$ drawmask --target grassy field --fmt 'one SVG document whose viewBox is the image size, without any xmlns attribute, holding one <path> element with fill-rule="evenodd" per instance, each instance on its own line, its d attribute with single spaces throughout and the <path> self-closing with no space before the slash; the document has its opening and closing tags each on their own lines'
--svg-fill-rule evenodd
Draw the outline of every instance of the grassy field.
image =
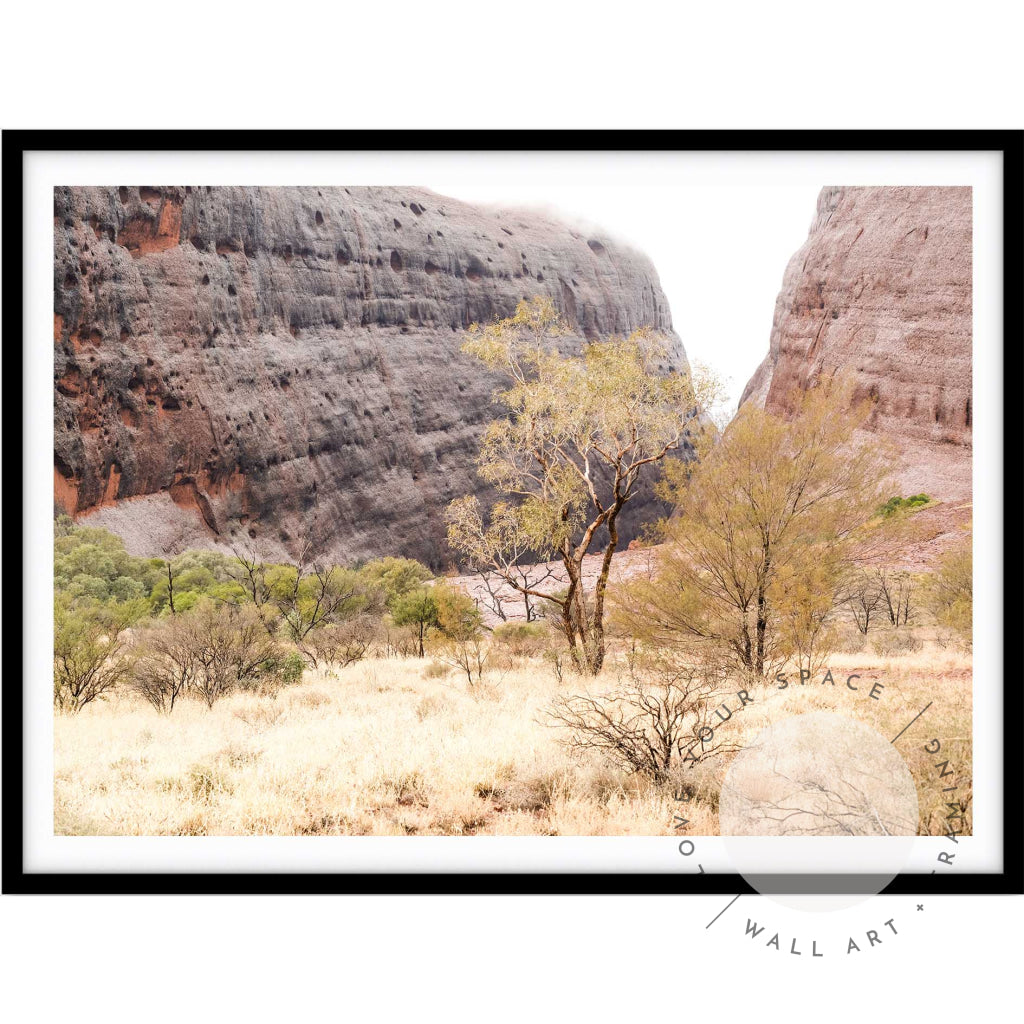
<svg viewBox="0 0 1024 1024">
<path fill-rule="evenodd" d="M 55 717 L 54 830 L 64 835 L 473 835 L 672 835 L 673 788 L 624 773 L 593 755 L 578 757 L 564 743 L 565 733 L 545 723 L 541 708 L 559 692 L 581 692 L 587 684 L 571 676 L 559 681 L 545 662 L 523 661 L 470 694 L 464 680 L 428 660 L 368 660 L 333 673 L 312 672 L 274 698 L 237 694 L 220 700 L 211 711 L 198 701 L 185 701 L 166 717 L 127 694 L 86 707 L 79 715 Z M 896 743 L 918 783 L 922 832 L 944 832 L 947 812 L 934 763 L 948 758 L 960 785 L 958 796 L 969 804 L 971 765 L 971 657 L 928 644 L 920 652 L 888 657 L 867 653 L 837 655 L 828 661 L 837 685 L 822 685 L 820 672 L 807 684 L 751 689 L 754 702 L 720 728 L 741 743 L 786 716 L 826 708 L 855 718 L 891 739 L 931 700 L 933 706 Z M 688 806 L 688 835 L 717 833 L 717 789 L 729 763 L 723 756 L 687 772 L 697 786 L 697 799 Z M 614 689 L 618 671 L 614 660 L 590 689 Z M 928 754 L 923 747 L 933 736 L 942 739 L 942 757 Z M 844 684 L 853 671 L 861 675 L 856 693 Z M 874 682 L 882 685 L 877 701 L 868 695 Z"/>
</svg>

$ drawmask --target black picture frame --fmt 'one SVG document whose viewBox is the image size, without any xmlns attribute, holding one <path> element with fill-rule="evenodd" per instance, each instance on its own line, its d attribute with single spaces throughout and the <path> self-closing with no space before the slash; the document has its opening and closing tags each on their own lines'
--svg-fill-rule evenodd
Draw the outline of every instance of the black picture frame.
<svg viewBox="0 0 1024 1024">
<path fill-rule="evenodd" d="M 36 151 L 536 151 L 708 151 L 761 153 L 783 151 L 993 151 L 1002 154 L 1004 408 L 1010 410 L 1011 383 L 1020 379 L 1022 248 L 1024 241 L 1021 186 L 1024 179 L 1024 132 L 995 130 L 853 131 L 628 131 L 152 131 L 19 131 L 2 133 L 3 264 L 3 329 L 7 337 L 3 416 L 7 434 L 8 479 L 24 480 L 25 450 L 23 347 L 30 342 L 25 336 L 23 270 L 25 154 Z M 30 873 L 25 871 L 24 712 L 24 649 L 7 650 L 3 688 L 2 889 L 5 894 L 328 894 L 340 893 L 424 894 L 735 894 L 755 891 L 741 875 L 686 871 L 655 873 L 217 873 Z M 1024 892 L 1024 863 L 1022 859 L 1021 786 L 1024 763 L 1016 754 L 1024 718 L 1024 691 L 1004 673 L 1003 686 L 1003 870 L 997 873 L 900 874 L 881 890 L 888 894 L 1015 894 Z M 24 542 L 25 517 L 22 508 L 8 509 L 2 545 L 10 567 L 18 553 L 23 580 L 39 570 Z M 844 892 L 843 875 L 802 876 L 801 891 L 812 877 L 819 891 Z M 1012 439 L 1006 416 L 1003 426 L 1003 481 L 1010 479 Z M 7 614 L 8 637 L 24 635 L 21 603 Z M 1004 543 L 1004 581 L 1012 580 L 1019 554 Z M 1004 487 L 1004 522 L 1010 523 L 1010 491 Z M 1004 665 L 1011 665 L 1009 639 L 1004 627 Z M 1009 603 L 1008 582 L 1004 582 L 1004 609 Z"/>
</svg>

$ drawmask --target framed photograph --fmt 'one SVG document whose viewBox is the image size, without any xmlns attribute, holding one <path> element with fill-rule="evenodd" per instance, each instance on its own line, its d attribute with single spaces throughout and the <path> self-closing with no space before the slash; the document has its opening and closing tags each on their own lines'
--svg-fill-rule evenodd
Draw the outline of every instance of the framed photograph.
<svg viewBox="0 0 1024 1024">
<path fill-rule="evenodd" d="M 1021 132 L 37 132 L 3 134 L 3 279 L 8 437 L 21 436 L 20 497 L 12 503 L 22 551 L 21 654 L 8 647 L 3 716 L 3 891 L 18 893 L 1020 893 L 1021 697 L 1006 660 L 1008 399 L 1021 329 Z"/>
</svg>

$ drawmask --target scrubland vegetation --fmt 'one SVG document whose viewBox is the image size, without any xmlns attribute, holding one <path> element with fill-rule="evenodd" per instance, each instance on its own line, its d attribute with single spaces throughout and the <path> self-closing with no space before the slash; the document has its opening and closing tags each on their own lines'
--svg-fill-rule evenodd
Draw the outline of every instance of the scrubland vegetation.
<svg viewBox="0 0 1024 1024">
<path fill-rule="evenodd" d="M 306 671 L 302 680 L 272 697 L 237 691 L 208 708 L 201 700 L 182 700 L 172 714 L 159 714 L 124 690 L 76 715 L 59 715 L 55 722 L 55 831 L 61 834 L 178 835 L 331 834 L 672 835 L 678 786 L 694 795 L 686 805 L 687 835 L 717 833 L 717 791 L 728 765 L 728 754 L 707 759 L 660 782 L 595 751 L 576 751 L 540 711 L 561 695 L 583 692 L 585 684 L 576 677 L 559 678 L 541 659 L 529 659 L 485 677 L 485 687 L 474 693 L 452 668 L 428 658 L 367 659 L 342 669 Z M 899 747 L 919 784 L 922 831 L 943 834 L 949 812 L 924 745 L 934 733 L 943 736 L 943 754 L 969 782 L 958 795 L 967 805 L 966 831 L 970 831 L 971 661 L 962 651 L 928 645 L 923 651 L 889 657 L 866 653 L 836 655 L 829 663 L 838 685 L 765 683 L 749 691 L 754 701 L 719 729 L 723 741 L 740 745 L 786 715 L 827 709 L 859 719 L 888 737 L 895 736 L 929 700 L 935 700 L 940 716 L 908 734 Z M 608 667 L 599 689 L 610 691 L 629 683 L 626 666 Z M 860 673 L 856 694 L 844 687 L 847 673 Z M 886 686 L 879 701 L 866 696 L 875 681 Z"/>
<path fill-rule="evenodd" d="M 733 753 L 778 717 L 821 709 L 840 711 L 893 736 L 930 700 L 935 708 L 927 728 L 958 767 L 964 832 L 970 825 L 971 562 L 969 534 L 930 574 L 901 569 L 900 552 L 914 542 L 914 515 L 930 498 L 887 496 L 885 449 L 852 441 L 869 412 L 841 381 L 824 381 L 801 397 L 790 420 L 747 405 L 722 433 L 707 414 L 716 394 L 715 382 L 660 366 L 658 342 L 646 333 L 587 346 L 581 357 L 562 356 L 550 344 L 564 329 L 548 302 L 522 303 L 515 317 L 467 332 L 466 348 L 510 379 L 500 398 L 509 412 L 484 435 L 478 466 L 499 497 L 488 509 L 471 497 L 451 503 L 450 545 L 485 582 L 475 598 L 411 558 L 383 558 L 361 565 L 331 566 L 306 547 L 292 565 L 266 563 L 256 545 L 229 555 L 199 550 L 164 559 L 132 558 L 115 536 L 59 517 L 55 523 L 55 830 L 68 834 L 667 834 L 682 789 L 691 833 L 717 831 L 717 793 Z M 675 512 L 650 530 L 655 547 L 648 571 L 611 585 L 620 513 L 641 484 L 655 482 Z M 948 817 L 919 736 L 901 750 L 919 782 L 922 831 L 943 833 Z M 597 553 L 599 570 L 588 580 L 582 565 Z M 852 672 L 862 677 L 857 690 L 841 683 Z"/>
</svg>

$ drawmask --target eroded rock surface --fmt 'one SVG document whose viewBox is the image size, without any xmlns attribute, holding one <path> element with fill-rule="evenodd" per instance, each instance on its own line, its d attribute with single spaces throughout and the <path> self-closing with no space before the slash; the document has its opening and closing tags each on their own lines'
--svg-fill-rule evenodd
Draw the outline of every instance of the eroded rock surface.
<svg viewBox="0 0 1024 1024">
<path fill-rule="evenodd" d="M 768 355 L 747 386 L 741 401 L 757 401 L 773 411 L 786 411 L 793 388 L 805 388 L 823 373 L 850 372 L 856 380 L 858 398 L 869 396 L 875 400 L 870 428 L 893 439 L 901 450 L 896 482 L 905 495 L 924 491 L 945 501 L 969 498 L 971 491 L 972 397 L 972 195 L 969 187 L 823 188 L 807 241 L 789 262 L 776 305 Z"/>
<path fill-rule="evenodd" d="M 58 187 L 54 200 L 55 500 L 72 514 L 120 532 L 133 552 L 158 554 L 200 545 L 223 547 L 257 538 L 269 555 L 292 554 L 307 538 L 339 561 L 401 553 L 442 565 L 448 558 L 442 512 L 451 497 L 484 491 L 472 465 L 484 423 L 498 414 L 490 399 L 498 381 L 458 349 L 468 324 L 511 314 L 520 299 L 540 294 L 551 296 L 578 332 L 566 344 L 650 325 L 669 335 L 671 365 L 686 365 L 654 268 L 645 257 L 613 241 L 530 212 L 479 208 L 417 188 Z M 622 524 L 625 545 L 655 500 L 648 494 L 639 497 Z"/>
</svg>

